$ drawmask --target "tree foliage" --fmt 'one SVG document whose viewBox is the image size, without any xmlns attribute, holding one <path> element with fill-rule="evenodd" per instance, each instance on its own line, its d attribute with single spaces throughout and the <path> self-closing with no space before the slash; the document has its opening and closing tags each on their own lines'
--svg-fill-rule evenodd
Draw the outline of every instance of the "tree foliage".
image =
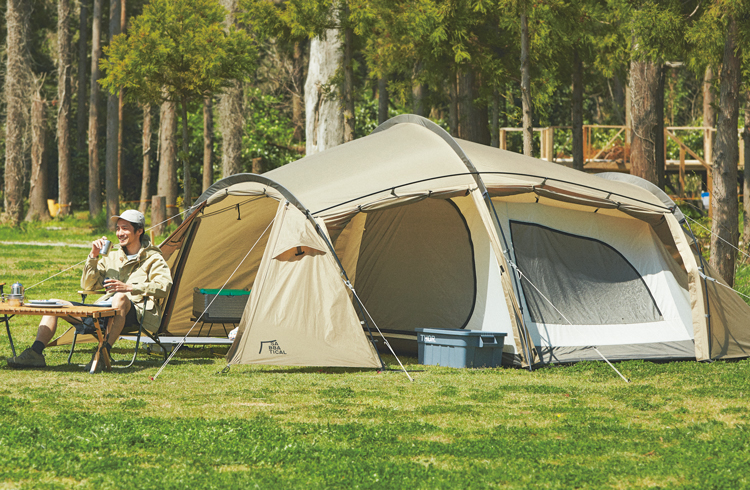
<svg viewBox="0 0 750 490">
<path fill-rule="evenodd" d="M 144 13 L 134 19 L 127 34 L 117 36 L 105 51 L 107 57 L 101 64 L 106 76 L 100 83 L 113 94 L 124 87 L 127 99 L 143 103 L 158 103 L 165 100 L 180 102 L 206 97 L 227 86 L 228 82 L 233 79 L 244 80 L 252 73 L 256 60 L 256 47 L 246 31 L 232 27 L 227 31 L 223 24 L 225 9 L 215 0 L 152 0 L 144 9 Z"/>
</svg>

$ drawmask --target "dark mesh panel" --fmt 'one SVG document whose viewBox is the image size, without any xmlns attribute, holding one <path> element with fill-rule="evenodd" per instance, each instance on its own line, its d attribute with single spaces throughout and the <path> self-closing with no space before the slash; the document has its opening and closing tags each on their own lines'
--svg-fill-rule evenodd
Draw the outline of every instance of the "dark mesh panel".
<svg viewBox="0 0 750 490">
<path fill-rule="evenodd" d="M 660 321 L 662 316 L 651 294 L 638 272 L 620 253 L 610 246 L 597 240 L 571 235 L 537 225 L 511 221 L 511 232 L 516 260 L 520 269 L 529 280 L 520 279 L 531 319 L 536 323 L 567 324 L 566 317 L 572 324 L 585 325 L 642 323 Z"/>
</svg>

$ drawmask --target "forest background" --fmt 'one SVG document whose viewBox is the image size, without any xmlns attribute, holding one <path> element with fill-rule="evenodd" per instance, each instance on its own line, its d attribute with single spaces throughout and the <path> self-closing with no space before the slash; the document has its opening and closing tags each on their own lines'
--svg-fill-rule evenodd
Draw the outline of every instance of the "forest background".
<svg viewBox="0 0 750 490">
<path fill-rule="evenodd" d="M 0 108 L 4 130 L 0 136 L 3 222 L 17 227 L 23 220 L 50 220 L 47 198 L 60 204 L 58 217 L 84 211 L 101 220 L 131 206 L 146 211 L 154 195 L 165 196 L 167 214 L 175 216 L 216 180 L 240 172 L 261 173 L 303 157 L 369 134 L 376 126 L 396 114 L 412 113 L 428 117 L 457 137 L 498 147 L 502 127 L 522 128 L 508 137 L 507 149 L 539 156 L 539 140 L 532 127 L 569 126 L 555 133 L 555 155 L 567 157 L 574 168 L 583 169 L 583 125 L 589 124 L 630 126 L 625 147 L 633 173 L 665 188 L 664 160 L 678 149 L 663 142 L 665 125 L 711 128 L 708 147 L 696 132 L 685 141 L 701 159 L 710 154 L 713 168 L 711 262 L 732 285 L 738 245 L 750 243 L 750 238 L 740 239 L 739 191 L 750 175 L 739 175 L 738 134 L 750 149 L 750 3 L 745 0 L 16 0 L 7 0 L 0 31 L 6 41 L 0 73 L 4 92 Z"/>
</svg>

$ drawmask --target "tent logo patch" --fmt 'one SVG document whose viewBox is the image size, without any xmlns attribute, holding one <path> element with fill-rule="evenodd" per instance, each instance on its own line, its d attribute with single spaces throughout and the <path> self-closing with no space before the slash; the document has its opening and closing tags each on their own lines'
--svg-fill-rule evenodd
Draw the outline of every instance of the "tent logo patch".
<svg viewBox="0 0 750 490">
<path fill-rule="evenodd" d="M 268 353 L 274 355 L 287 355 L 282 349 L 276 340 L 271 341 L 260 341 L 260 347 L 259 354 L 261 354 L 265 344 L 268 348 Z"/>
</svg>

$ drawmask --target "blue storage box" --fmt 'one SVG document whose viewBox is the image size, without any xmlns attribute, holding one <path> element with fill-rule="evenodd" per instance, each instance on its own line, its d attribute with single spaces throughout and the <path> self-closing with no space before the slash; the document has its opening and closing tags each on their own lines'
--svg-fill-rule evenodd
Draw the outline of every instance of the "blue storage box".
<svg viewBox="0 0 750 490">
<path fill-rule="evenodd" d="M 501 367 L 505 333 L 457 329 L 439 329 L 417 328 L 418 354 L 419 364 L 460 368 Z"/>
</svg>

